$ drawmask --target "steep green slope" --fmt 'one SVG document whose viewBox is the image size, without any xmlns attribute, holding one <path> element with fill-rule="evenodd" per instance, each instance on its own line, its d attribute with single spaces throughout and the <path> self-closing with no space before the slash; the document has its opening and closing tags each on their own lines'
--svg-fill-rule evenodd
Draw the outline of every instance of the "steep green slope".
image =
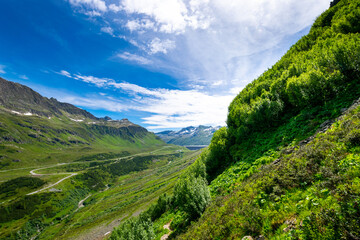
<svg viewBox="0 0 360 240">
<path fill-rule="evenodd" d="M 360 100 L 351 111 L 337 121 L 325 132 L 318 132 L 315 137 L 307 139 L 308 143 L 285 149 L 280 153 L 276 159 L 272 156 L 262 158 L 263 163 L 271 163 L 265 166 L 258 167 L 250 174 L 246 173 L 242 179 L 237 179 L 230 194 L 213 200 L 197 224 L 192 225 L 186 234 L 180 236 L 179 239 L 240 239 L 248 234 L 253 237 L 264 236 L 269 239 L 356 239 L 360 234 L 360 140 Z"/>
<path fill-rule="evenodd" d="M 340 114 L 342 108 L 346 107 L 359 96 L 360 85 L 359 81 L 360 73 L 360 40 L 359 36 L 360 18 L 359 1 L 340 1 L 340 2 L 321 15 L 315 22 L 308 35 L 304 37 L 289 50 L 281 60 L 257 79 L 248 85 L 233 101 L 229 106 L 228 127 L 221 130 L 213 139 L 210 149 L 213 149 L 210 158 L 208 171 L 212 178 L 216 176 L 215 170 L 222 168 L 228 163 L 242 161 L 245 157 L 250 163 L 266 151 L 290 144 L 305 138 L 310 135 L 327 119 L 334 118 Z M 266 150 L 258 139 L 268 134 L 265 141 L 281 128 L 285 128 L 269 144 Z M 249 158 L 247 149 L 252 148 L 251 144 L 260 144 L 261 150 L 259 154 Z"/>
<path fill-rule="evenodd" d="M 143 239 L 150 239 L 158 224 L 171 221 L 172 233 L 169 238 L 190 239 L 357 239 L 360 234 L 360 210 L 359 206 L 360 180 L 359 147 L 360 109 L 357 102 L 351 110 L 346 111 L 360 95 L 360 0 L 340 0 L 331 3 L 331 8 L 322 14 L 315 22 L 309 33 L 300 40 L 271 68 L 247 86 L 233 101 L 229 107 L 227 126 L 215 132 L 209 147 L 175 185 L 174 194 L 167 202 L 158 202 L 158 206 L 165 206 L 162 217 L 153 217 L 152 211 L 140 216 L 135 222 L 140 224 Z M 136 236 L 136 228 L 129 223 L 119 227 L 110 239 L 126 239 L 126 236 Z M 211 193 L 211 200 L 209 205 L 208 189 Z M 211 184 L 206 188 L 205 179 Z M 126 230 L 123 226 L 130 226 L 130 230 Z M 343 114 L 342 119 L 336 119 Z"/>
<path fill-rule="evenodd" d="M 215 133 L 204 161 L 213 198 L 212 202 L 197 224 L 193 224 L 187 233 L 179 237 L 183 239 L 240 239 L 247 235 L 278 239 L 355 239 L 360 234 L 359 223 L 360 210 L 358 206 L 360 187 L 358 183 L 360 175 L 359 166 L 359 145 L 357 132 L 360 125 L 358 108 L 333 125 L 331 129 L 326 131 L 329 126 L 360 94 L 360 0 L 343 0 L 335 3 L 316 20 L 308 35 L 299 40 L 284 56 L 279 62 L 250 84 L 235 98 L 229 107 L 228 126 Z M 321 131 L 314 138 L 315 131 Z"/>
</svg>

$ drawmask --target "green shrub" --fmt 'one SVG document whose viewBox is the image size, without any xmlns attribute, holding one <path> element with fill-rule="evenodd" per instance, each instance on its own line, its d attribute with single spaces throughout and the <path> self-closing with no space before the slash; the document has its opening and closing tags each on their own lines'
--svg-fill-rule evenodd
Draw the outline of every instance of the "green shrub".
<svg viewBox="0 0 360 240">
<path fill-rule="evenodd" d="M 39 187 L 44 185 L 46 182 L 43 180 L 39 178 L 33 177 L 20 177 L 13 179 L 0 184 L 0 196 L 4 194 L 5 194 L 6 198 L 14 195 L 19 191 L 26 189 L 25 190 L 35 189 Z"/>
<path fill-rule="evenodd" d="M 196 177 L 192 174 L 187 176 L 183 176 L 177 183 L 174 188 L 174 204 L 182 210 L 188 214 L 191 219 L 195 219 L 199 217 L 205 209 L 210 200 L 210 193 L 205 179 L 201 177 Z"/>
<path fill-rule="evenodd" d="M 154 233 L 153 224 L 150 218 L 146 218 L 146 216 L 141 214 L 138 218 L 132 218 L 119 225 L 117 228 L 115 228 L 110 237 L 111 240 L 149 240 L 154 239 L 155 235 Z"/>
</svg>

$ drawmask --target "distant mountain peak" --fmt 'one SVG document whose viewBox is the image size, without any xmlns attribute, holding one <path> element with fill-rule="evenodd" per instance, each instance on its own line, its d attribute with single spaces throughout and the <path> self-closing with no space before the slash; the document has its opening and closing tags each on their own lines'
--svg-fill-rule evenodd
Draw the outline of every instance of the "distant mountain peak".
<svg viewBox="0 0 360 240">
<path fill-rule="evenodd" d="M 220 128 L 220 126 L 215 127 L 209 126 L 199 125 L 198 127 L 190 126 L 181 129 L 181 130 L 177 131 L 173 131 L 169 130 L 160 132 L 155 134 L 158 136 L 166 142 L 170 144 L 174 144 L 183 146 L 190 145 L 209 145 L 214 132 Z"/>
</svg>

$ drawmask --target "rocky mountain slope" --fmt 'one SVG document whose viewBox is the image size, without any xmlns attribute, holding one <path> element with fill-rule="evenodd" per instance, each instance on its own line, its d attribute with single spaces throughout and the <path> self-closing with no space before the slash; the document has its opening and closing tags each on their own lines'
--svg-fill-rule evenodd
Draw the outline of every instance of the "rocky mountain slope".
<svg viewBox="0 0 360 240">
<path fill-rule="evenodd" d="M 190 126 L 182 129 L 178 131 L 165 131 L 156 133 L 156 135 L 163 139 L 166 143 L 170 144 L 174 144 L 183 146 L 194 145 L 209 145 L 212 137 L 215 131 L 219 129 L 220 127 L 203 126 L 201 125 L 197 127 Z"/>
<path fill-rule="evenodd" d="M 118 156 L 149 147 L 161 145 L 165 144 L 162 140 L 141 126 L 131 123 L 128 119 L 117 120 L 113 120 L 109 117 L 99 118 L 84 110 L 67 103 L 60 102 L 53 98 L 47 99 L 26 86 L 0 78 L 0 167 L 5 169 L 17 166 L 31 165 L 35 161 L 45 162 L 60 161 L 60 155 L 63 161 L 82 159 L 95 155 Z"/>
</svg>

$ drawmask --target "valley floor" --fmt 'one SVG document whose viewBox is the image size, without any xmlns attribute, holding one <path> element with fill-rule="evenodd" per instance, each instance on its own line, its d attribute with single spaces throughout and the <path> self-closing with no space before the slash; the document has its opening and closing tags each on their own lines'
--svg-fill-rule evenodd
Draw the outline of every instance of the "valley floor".
<svg viewBox="0 0 360 240">
<path fill-rule="evenodd" d="M 185 148 L 171 145 L 166 145 L 150 151 L 110 160 L 97 160 L 56 164 L 45 166 L 35 166 L 31 169 L 27 168 L 0 171 L 0 176 L 4 181 L 10 172 L 19 177 L 28 176 L 46 181 L 46 184 L 34 189 L 30 187 L 17 188 L 7 194 L 1 193 L 0 198 L 1 202 L 0 213 L 7 213 L 0 217 L 0 238 L 11 239 L 103 239 L 110 235 L 111 231 L 123 220 L 138 214 L 149 207 L 162 193 L 170 192 L 181 172 L 195 160 L 199 153 L 189 151 Z M 121 172 L 124 163 L 136 165 L 127 172 Z M 116 168 L 121 168 L 116 174 L 110 172 Z M 32 203 L 35 207 L 29 207 Z"/>
</svg>

